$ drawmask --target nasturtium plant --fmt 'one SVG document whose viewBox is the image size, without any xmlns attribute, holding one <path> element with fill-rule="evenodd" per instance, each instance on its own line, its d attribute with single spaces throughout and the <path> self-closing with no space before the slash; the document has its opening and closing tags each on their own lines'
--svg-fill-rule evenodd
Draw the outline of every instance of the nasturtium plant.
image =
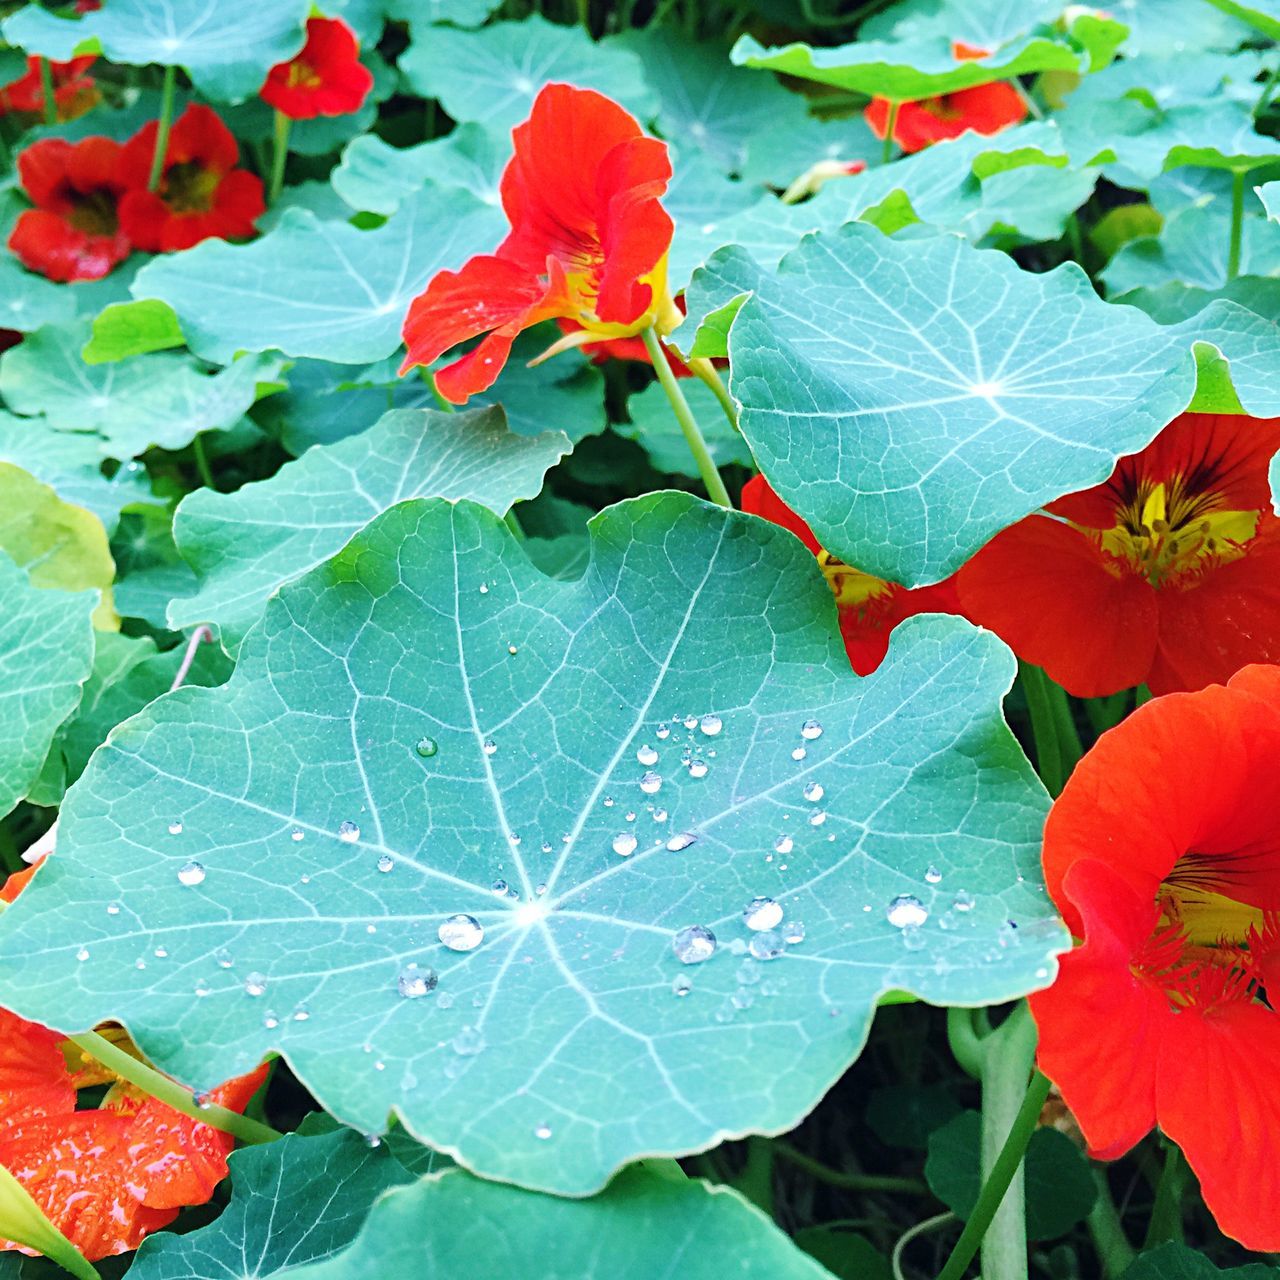
<svg viewBox="0 0 1280 1280">
<path fill-rule="evenodd" d="M 1274 796 L 1280 751 L 1280 9 L 1261 0 L 153 0 L 10 0 L 0 5 L 0 834 L 0 1278 L 99 1280 L 404 1276 L 850 1280 L 1196 1280 L 1276 1271 L 1277 867 Z"/>
</svg>

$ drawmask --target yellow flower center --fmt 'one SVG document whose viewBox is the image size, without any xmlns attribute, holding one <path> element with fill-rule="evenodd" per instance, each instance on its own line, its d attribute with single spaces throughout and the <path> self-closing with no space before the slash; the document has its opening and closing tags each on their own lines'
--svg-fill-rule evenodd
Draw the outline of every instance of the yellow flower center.
<svg viewBox="0 0 1280 1280">
<path fill-rule="evenodd" d="M 863 610 L 874 607 L 875 603 L 887 599 L 894 591 L 893 584 L 852 567 L 824 550 L 818 553 L 818 563 L 831 588 L 839 606 Z"/>
</svg>

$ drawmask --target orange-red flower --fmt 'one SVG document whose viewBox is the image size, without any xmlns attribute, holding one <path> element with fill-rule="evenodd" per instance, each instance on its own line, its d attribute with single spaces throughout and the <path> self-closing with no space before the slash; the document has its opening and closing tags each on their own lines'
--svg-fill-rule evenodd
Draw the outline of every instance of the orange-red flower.
<svg viewBox="0 0 1280 1280">
<path fill-rule="evenodd" d="M 665 144 L 643 135 L 638 123 L 616 103 L 593 91 L 558 84 L 545 86 L 535 99 L 530 119 L 513 130 L 514 154 L 503 175 L 500 194 L 512 230 L 494 254 L 474 257 L 458 272 L 440 272 L 412 304 L 403 329 L 408 352 L 402 371 L 431 361 L 460 342 L 485 334 L 474 349 L 438 372 L 436 385 L 446 398 L 458 404 L 494 383 L 519 332 L 546 319 L 568 318 L 582 326 L 582 339 L 572 334 L 569 343 L 634 336 L 653 323 L 665 333 L 680 321 L 667 288 L 666 270 L 673 223 L 659 202 L 672 172 Z"/>
<path fill-rule="evenodd" d="M 359 60 L 359 46 L 354 33 L 346 23 L 338 19 L 314 17 L 307 20 L 305 46 L 293 59 L 272 67 L 260 92 L 265 102 L 291 119 L 309 119 L 321 116 L 338 116 L 358 111 L 373 88 L 373 74 Z"/>
<path fill-rule="evenodd" d="M 1100 739 L 1077 767 L 1048 818 L 1043 865 L 1050 893 L 1082 946 L 1065 956 L 1056 984 L 1030 999 L 1040 1034 L 1040 1065 L 1061 1090 L 1097 1159 L 1116 1159 L 1157 1126 L 1183 1149 L 1220 1228 L 1252 1250 L 1280 1249 L 1280 1168 L 1273 1155 L 1280 1134 L 1280 1101 L 1273 1083 L 1280 1056 L 1280 1016 L 1273 1007 L 1280 962 L 1280 810 L 1275 803 L 1280 765 L 1280 667 L 1251 665 L 1223 686 L 1156 699 Z"/>
<path fill-rule="evenodd" d="M 756 476 L 746 482 L 741 495 L 742 510 L 775 523 L 795 534 L 816 557 L 837 601 L 839 624 L 851 665 L 860 676 L 872 673 L 885 658 L 892 629 L 906 618 L 924 613 L 960 613 L 952 578 L 930 587 L 909 589 L 862 572 L 829 554 L 822 548 L 809 526 L 777 496 L 763 476 Z"/>
<path fill-rule="evenodd" d="M 256 219 L 266 210 L 261 179 L 236 166 L 240 151 L 234 136 L 209 106 L 191 104 L 171 129 L 158 190 L 146 190 L 158 131 L 157 122 L 149 122 L 123 146 L 120 174 L 129 189 L 119 204 L 121 225 L 135 246 L 149 252 L 168 252 L 186 249 L 210 237 L 237 238 L 252 236 Z"/>
<path fill-rule="evenodd" d="M 24 266 L 59 282 L 100 279 L 130 254 L 131 243 L 119 226 L 118 203 L 125 189 L 121 174 L 121 146 L 103 137 L 90 137 L 73 144 L 61 139 L 44 139 L 26 148 L 17 159 L 20 184 L 37 208 L 21 213 L 9 238 L 9 246 Z"/>
<path fill-rule="evenodd" d="M 647 364 L 652 365 L 646 344 L 639 336 L 608 338 L 581 343 L 581 349 L 595 364 L 600 365 L 616 360 Z M 692 370 L 668 347 L 664 346 L 664 355 L 675 377 L 693 377 Z M 564 334 L 575 334 L 583 331 L 583 326 L 571 319 L 561 317 L 556 323 Z M 682 317 L 686 314 L 686 305 L 683 295 L 674 299 L 675 308 Z"/>
<path fill-rule="evenodd" d="M 970 129 L 987 136 L 1026 119 L 1027 106 L 1016 90 L 1007 82 L 997 81 L 917 101 L 900 103 L 893 129 L 893 139 L 904 153 L 914 153 L 938 141 L 957 138 Z M 864 118 L 877 137 L 885 138 L 893 105 L 888 98 L 874 97 L 864 111 Z M 983 58 L 987 51 L 955 42 L 952 55 L 958 60 Z"/>
<path fill-rule="evenodd" d="M 54 101 L 58 119 L 64 121 L 78 118 L 92 107 L 98 95 L 92 78 L 83 74 L 96 60 L 96 55 L 85 55 L 66 62 L 49 63 L 54 85 Z M 42 114 L 44 109 L 44 92 L 40 58 L 34 55 L 27 57 L 27 70 L 23 75 L 0 88 L 0 115 L 15 112 Z"/>
<path fill-rule="evenodd" d="M 90 1261 L 136 1248 L 146 1235 L 169 1224 L 182 1207 L 206 1203 L 225 1174 L 233 1137 L 176 1111 L 117 1078 L 55 1032 L 0 1009 L 0 1164 L 17 1179 L 51 1221 Z M 208 1094 L 208 1102 L 241 1112 L 265 1079 L 266 1065 L 223 1084 Z M 0 890 L 0 900 L 11 903 L 35 873 L 34 867 L 9 877 Z M 98 1107 L 77 1111 L 77 1090 L 106 1084 L 110 1086 Z M 128 1048 L 123 1032 L 107 1030 L 107 1037 Z M 0 1250 L 22 1247 L 0 1239 Z"/>
<path fill-rule="evenodd" d="M 1225 680 L 1246 664 L 1280 660 L 1280 521 L 1271 510 L 1267 468 L 1280 446 L 1280 419 L 1259 420 L 1239 415 L 1182 414 L 1144 451 L 1121 460 L 1108 482 L 1063 499 L 999 534 L 956 575 L 965 615 L 999 634 L 1022 658 L 1043 667 L 1051 677 L 1076 696 L 1101 696 L 1146 683 L 1154 693 L 1198 688 Z"/>
</svg>

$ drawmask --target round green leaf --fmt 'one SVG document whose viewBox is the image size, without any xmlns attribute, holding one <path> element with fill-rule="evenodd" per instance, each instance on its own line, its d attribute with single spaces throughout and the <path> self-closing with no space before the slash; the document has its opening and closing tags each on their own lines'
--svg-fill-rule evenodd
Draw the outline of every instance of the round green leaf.
<svg viewBox="0 0 1280 1280">
<path fill-rule="evenodd" d="M 0 327 L 26 333 L 47 325 L 67 324 L 76 314 L 75 294 L 64 284 L 59 284 L 26 270 L 13 258 L 7 255 L 0 257 Z"/>
<path fill-rule="evenodd" d="M 880 994 L 901 989 L 938 1003 L 1002 1001 L 1049 982 L 1067 938 L 1038 881 L 1038 848 L 1047 799 L 1000 717 L 1015 663 L 997 639 L 955 618 L 914 619 L 897 630 L 887 662 L 867 680 L 850 673 L 825 580 L 798 539 L 768 523 L 669 492 L 618 504 L 592 521 L 592 562 L 575 583 L 544 578 L 497 516 L 469 503 L 403 502 L 372 522 L 332 560 L 279 590 L 244 643 L 234 677 L 221 690 L 179 689 L 115 730 L 66 799 L 57 854 L 0 922 L 0 1004 L 59 1028 L 121 1019 L 153 1061 L 203 1088 L 279 1049 L 326 1110 L 357 1129 L 380 1131 L 393 1109 L 415 1136 L 483 1174 L 565 1194 L 589 1194 L 637 1155 L 694 1151 L 734 1134 L 790 1130 L 857 1056 Z M 794 944 L 767 960 L 782 943 L 747 929 L 741 913 L 757 895 L 776 899 Z M 695 924 L 716 931 L 719 948 L 700 966 L 678 959 L 676 937 Z M 453 915 L 472 916 L 485 933 L 470 951 L 445 946 L 439 933 Z M 185 885 L 177 873 L 195 861 L 204 878 Z"/>
<path fill-rule="evenodd" d="M 1261 31 L 1268 39 L 1280 41 L 1280 4 L 1275 0 L 1253 0 L 1249 3 L 1242 3 L 1238 0 L 1208 0 L 1226 14 Z"/>
<path fill-rule="evenodd" d="M 334 555 L 363 525 L 396 503 L 418 496 L 473 500 L 503 515 L 517 501 L 534 497 L 542 487 L 545 472 L 571 450 L 568 438 L 558 431 L 531 438 L 510 433 L 501 409 L 489 408 L 454 414 L 411 409 L 390 411 L 366 431 L 329 446 L 316 446 L 272 476 L 226 495 L 203 487 L 184 497 L 175 515 L 174 534 L 179 550 L 202 580 L 197 594 L 169 605 L 168 625 L 177 631 L 203 621 L 217 625 L 223 645 L 234 651 L 277 587 Z"/>
</svg>

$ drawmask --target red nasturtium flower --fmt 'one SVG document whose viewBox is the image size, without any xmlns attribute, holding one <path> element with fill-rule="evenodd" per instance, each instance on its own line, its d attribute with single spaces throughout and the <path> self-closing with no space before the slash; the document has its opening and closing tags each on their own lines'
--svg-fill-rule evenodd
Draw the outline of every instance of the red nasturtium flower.
<svg viewBox="0 0 1280 1280">
<path fill-rule="evenodd" d="M 1039 665 L 1073 695 L 1098 697 L 1143 684 L 1158 694 L 1222 682 L 1248 663 L 1280 661 L 1280 520 L 1271 510 L 1267 466 L 1280 447 L 1280 420 L 1187 413 L 1174 420 L 1146 450 L 1121 460 L 1108 482 L 1060 500 L 999 534 L 960 570 L 956 582 L 966 616 L 999 634 L 1023 659 Z"/>
<path fill-rule="evenodd" d="M 307 20 L 305 46 L 295 57 L 272 68 L 260 92 L 264 102 L 291 119 L 309 119 L 321 116 L 338 116 L 358 111 L 373 88 L 373 74 L 358 60 L 359 47 L 355 35 L 348 25 L 339 19 L 314 17 Z"/>
<path fill-rule="evenodd" d="M 158 190 L 150 192 L 147 187 L 158 127 L 152 120 L 123 146 L 121 172 L 128 189 L 120 204 L 121 225 L 135 246 L 149 252 L 169 252 L 186 249 L 210 237 L 239 238 L 253 235 L 255 221 L 265 210 L 262 181 L 254 174 L 235 167 L 239 158 L 239 143 L 210 107 L 192 103 L 172 126 Z"/>
<path fill-rule="evenodd" d="M 930 587 L 909 589 L 858 570 L 824 551 L 807 523 L 778 497 L 763 476 L 755 476 L 746 483 L 741 494 L 741 510 L 768 520 L 794 533 L 816 557 L 837 601 L 839 623 L 852 668 L 860 675 L 870 675 L 886 656 L 892 629 L 906 618 L 924 613 L 960 613 L 952 578 Z"/>
<path fill-rule="evenodd" d="M 970 129 L 987 136 L 1026 119 L 1027 106 L 1014 88 L 1006 82 L 997 81 L 921 100 L 900 103 L 894 127 L 893 139 L 904 153 L 914 153 L 938 141 L 957 138 Z M 864 118 L 877 137 L 885 138 L 892 107 L 890 99 L 875 96 L 864 111 Z M 958 61 L 986 57 L 987 51 L 955 42 L 952 54 Z"/>
<path fill-rule="evenodd" d="M 529 119 L 513 131 L 514 154 L 501 179 L 502 204 L 513 228 L 494 254 L 474 257 L 458 272 L 441 271 L 411 306 L 403 329 L 408 351 L 402 371 L 431 361 L 458 343 L 485 334 L 474 349 L 438 372 L 437 384 L 441 394 L 456 404 L 489 387 L 497 377 L 519 332 L 547 319 L 568 318 L 583 326 L 564 345 L 635 336 L 650 324 L 667 333 L 680 321 L 667 287 L 666 268 L 674 224 L 659 202 L 672 173 L 665 144 L 643 135 L 638 123 L 622 108 L 599 93 L 554 83 L 539 91 Z"/>
<path fill-rule="evenodd" d="M 227 1157 L 235 1143 L 231 1136 L 185 1116 L 114 1076 L 55 1032 L 0 1009 L 0 1164 L 20 1182 L 48 1218 L 91 1261 L 137 1248 L 146 1235 L 171 1223 L 182 1207 L 206 1203 L 227 1173 Z M 266 1076 L 266 1066 L 222 1084 L 207 1096 L 211 1103 L 242 1112 Z M 11 903 L 35 872 L 35 867 L 10 877 L 0 890 L 0 900 Z M 110 1086 L 97 1108 L 77 1110 L 77 1090 L 106 1084 Z M 127 1047 L 122 1031 L 108 1029 L 103 1034 Z M 0 1239 L 0 1250 L 23 1247 Z"/>
<path fill-rule="evenodd" d="M 1118 1159 L 1157 1125 L 1183 1151 L 1199 1179 L 1203 1196 L 1222 1230 L 1254 1251 L 1280 1250 L 1280 1168 L 1275 1159 L 1280 1113 L 1274 1078 L 1280 1059 L 1280 1015 L 1273 1006 L 1280 978 L 1280 810 L 1275 803 L 1280 772 L 1280 666 L 1249 666 L 1226 685 L 1155 699 L 1101 738 L 1077 767 L 1052 811 L 1045 830 L 1044 867 L 1049 892 L 1082 946 L 1065 956 L 1055 985 L 1029 999 L 1040 1034 L 1039 1060 L 1046 1074 L 1057 1084 L 1097 1159 Z"/>
<path fill-rule="evenodd" d="M 89 110 L 97 100 L 97 92 L 92 78 L 83 74 L 96 60 L 96 55 L 85 55 L 66 62 L 49 63 L 53 78 L 55 107 L 58 119 L 64 121 L 77 118 Z M 44 91 L 39 56 L 27 57 L 27 70 L 23 75 L 0 88 L 0 116 L 11 112 L 41 114 L 44 110 Z"/>
<path fill-rule="evenodd" d="M 119 225 L 118 205 L 125 188 L 121 175 L 121 146 L 103 137 L 90 137 L 73 144 L 59 138 L 36 141 L 19 155 L 17 163 L 20 184 L 37 208 L 21 213 L 9 238 L 9 246 L 24 266 L 59 282 L 94 280 L 104 277 L 131 252 L 131 244 Z"/>
</svg>

